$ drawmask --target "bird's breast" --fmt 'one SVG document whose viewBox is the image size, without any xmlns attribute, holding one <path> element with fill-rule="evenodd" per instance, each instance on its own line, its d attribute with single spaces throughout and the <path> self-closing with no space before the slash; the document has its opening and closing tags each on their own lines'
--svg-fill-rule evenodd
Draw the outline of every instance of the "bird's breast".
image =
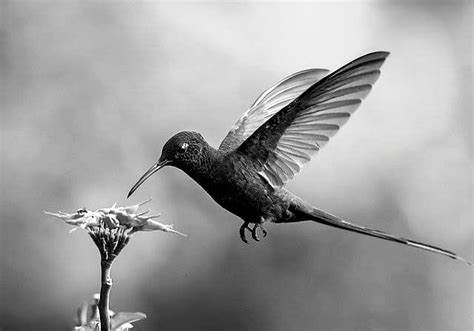
<svg viewBox="0 0 474 331">
<path fill-rule="evenodd" d="M 247 221 L 252 222 L 259 222 L 262 217 L 268 220 L 280 217 L 283 209 L 282 202 L 278 196 L 274 194 L 273 190 L 258 173 L 256 167 L 250 162 L 242 158 L 228 157 L 215 162 L 207 171 L 202 173 L 198 176 L 192 176 L 210 195 L 219 205 Z"/>
</svg>

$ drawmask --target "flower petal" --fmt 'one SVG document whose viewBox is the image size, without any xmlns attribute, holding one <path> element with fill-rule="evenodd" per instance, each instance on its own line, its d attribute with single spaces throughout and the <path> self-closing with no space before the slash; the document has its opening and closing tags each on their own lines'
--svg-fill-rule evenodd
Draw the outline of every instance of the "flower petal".
<svg viewBox="0 0 474 331">
<path fill-rule="evenodd" d="M 173 225 L 168 225 L 149 219 L 148 219 L 146 223 L 142 226 L 136 229 L 139 231 L 152 231 L 159 230 L 161 231 L 173 233 L 182 236 L 187 237 L 187 235 L 173 229 Z"/>
</svg>

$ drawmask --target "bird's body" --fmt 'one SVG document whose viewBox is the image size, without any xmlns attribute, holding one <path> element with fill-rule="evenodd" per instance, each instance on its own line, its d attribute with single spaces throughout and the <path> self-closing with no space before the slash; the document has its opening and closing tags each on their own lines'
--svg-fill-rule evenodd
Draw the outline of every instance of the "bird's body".
<svg viewBox="0 0 474 331">
<path fill-rule="evenodd" d="M 323 69 L 311 69 L 299 72 L 284 79 L 263 93 L 239 120 L 217 149 L 209 145 L 199 133 L 187 131 L 181 132 L 169 139 L 164 146 L 159 161 L 145 173 L 130 191 L 129 196 L 150 176 L 165 165 L 172 165 L 182 170 L 193 179 L 221 206 L 241 218 L 244 222 L 240 229 L 240 237 L 247 243 L 246 230 L 250 231 L 255 240 L 259 241 L 258 228 L 266 235 L 264 222 L 283 223 L 311 221 L 431 251 L 470 263 L 450 251 L 347 222 L 315 207 L 286 190 L 284 186 L 315 153 L 319 151 L 349 118 L 370 90 L 380 73 L 379 69 L 388 56 L 388 52 L 374 52 L 358 58 L 333 73 Z"/>
<path fill-rule="evenodd" d="M 201 186 L 219 205 L 238 216 L 248 223 L 260 223 L 263 221 L 275 221 L 281 219 L 288 208 L 289 203 L 284 198 L 283 189 L 273 189 L 258 173 L 258 168 L 250 158 L 236 151 L 226 152 L 213 148 L 204 140 L 200 134 L 193 132 L 182 132 L 176 138 L 180 141 L 184 135 L 189 137 L 193 136 L 195 140 L 200 142 L 201 149 L 198 157 L 194 158 L 190 165 L 184 165 L 181 169 Z"/>
</svg>

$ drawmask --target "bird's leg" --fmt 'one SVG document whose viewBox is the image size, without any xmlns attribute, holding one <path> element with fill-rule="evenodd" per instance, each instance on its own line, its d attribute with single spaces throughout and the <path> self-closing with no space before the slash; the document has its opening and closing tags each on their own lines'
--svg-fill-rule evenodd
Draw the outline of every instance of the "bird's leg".
<svg viewBox="0 0 474 331">
<path fill-rule="evenodd" d="M 267 230 L 263 227 L 263 223 L 266 221 L 262 217 L 260 223 L 256 223 L 251 231 L 253 239 L 257 241 L 260 241 L 260 239 L 258 235 L 258 229 L 260 228 L 264 237 L 268 236 L 267 235 Z"/>
<path fill-rule="evenodd" d="M 251 233 L 252 237 L 255 241 L 260 241 L 260 238 L 258 234 L 258 229 L 261 229 L 264 238 L 265 237 L 267 236 L 267 231 L 263 226 L 264 221 L 265 223 L 265 218 L 261 218 L 260 222 L 255 224 L 252 229 L 249 226 L 250 222 L 244 222 L 239 231 L 240 235 L 242 241 L 248 244 L 249 244 L 248 240 L 247 240 L 245 231 L 247 230 Z"/>
<path fill-rule="evenodd" d="M 239 231 L 240 235 L 242 241 L 248 244 L 249 244 L 248 239 L 247 241 L 245 231 L 246 229 L 250 231 L 252 230 L 249 227 L 249 222 L 245 221 L 242 226 L 241 226 Z"/>
</svg>

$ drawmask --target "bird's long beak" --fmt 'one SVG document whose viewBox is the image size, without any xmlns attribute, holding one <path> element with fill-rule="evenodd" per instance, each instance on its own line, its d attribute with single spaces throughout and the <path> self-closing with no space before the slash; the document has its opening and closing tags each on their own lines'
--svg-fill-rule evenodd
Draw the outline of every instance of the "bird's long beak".
<svg viewBox="0 0 474 331">
<path fill-rule="evenodd" d="M 149 169 L 146 172 L 137 182 L 128 193 L 127 198 L 129 198 L 143 182 L 151 176 L 156 172 L 165 166 L 171 163 L 172 162 L 168 160 L 164 160 L 155 164 Z"/>
</svg>

